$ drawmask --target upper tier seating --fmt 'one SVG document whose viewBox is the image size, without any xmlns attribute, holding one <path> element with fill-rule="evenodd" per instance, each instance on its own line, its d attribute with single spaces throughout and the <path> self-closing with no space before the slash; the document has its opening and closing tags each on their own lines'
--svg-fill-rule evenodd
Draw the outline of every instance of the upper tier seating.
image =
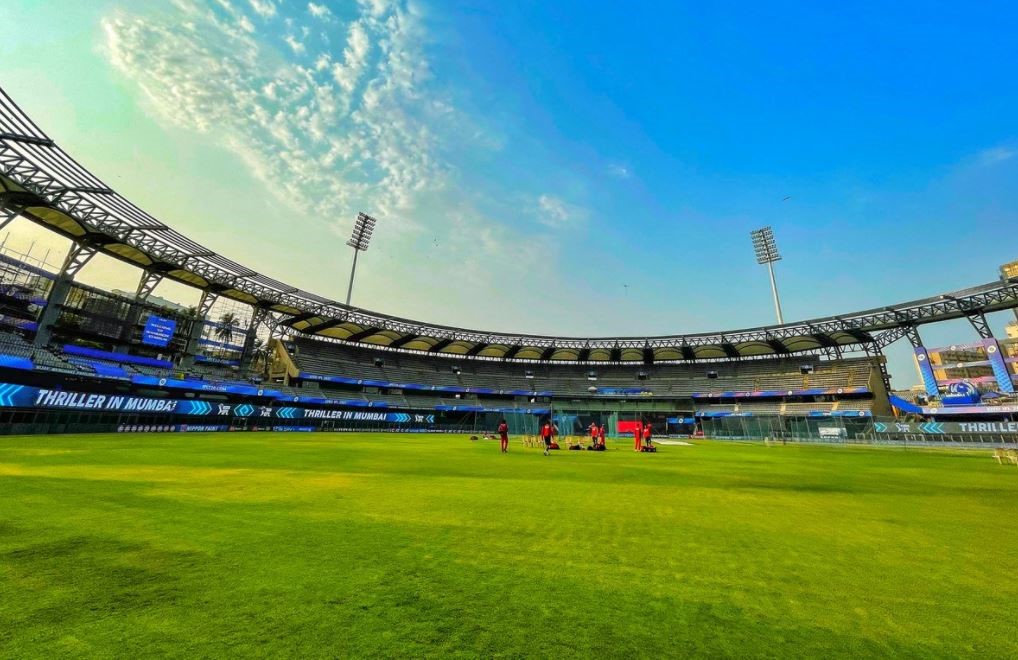
<svg viewBox="0 0 1018 660">
<path fill-rule="evenodd" d="M 507 362 L 422 355 L 392 351 L 376 351 L 313 339 L 297 338 L 291 356 L 302 372 L 320 375 L 429 385 L 551 392 L 557 395 L 587 395 L 592 386 L 605 395 L 611 388 L 644 390 L 658 396 L 689 397 L 696 393 L 732 391 L 778 390 L 782 391 L 818 388 L 868 387 L 874 363 L 870 358 L 857 358 L 838 361 L 819 361 L 813 355 L 780 359 L 688 364 L 558 364 Z M 812 365 L 813 373 L 803 374 L 800 370 L 801 365 Z M 716 372 L 717 378 L 708 378 L 707 372 Z M 376 366 L 375 359 L 382 360 L 381 366 Z M 593 371 L 597 375 L 592 379 L 588 374 Z M 532 378 L 525 377 L 526 372 L 532 373 Z"/>
</svg>

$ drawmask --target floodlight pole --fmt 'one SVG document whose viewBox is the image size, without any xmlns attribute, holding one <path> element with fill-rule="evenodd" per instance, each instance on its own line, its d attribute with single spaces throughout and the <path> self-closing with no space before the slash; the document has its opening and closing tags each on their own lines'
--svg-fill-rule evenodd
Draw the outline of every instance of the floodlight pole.
<svg viewBox="0 0 1018 660">
<path fill-rule="evenodd" d="M 349 307 L 351 302 L 352 290 L 356 271 L 358 254 L 360 250 L 354 247 L 354 253 L 350 278 L 349 279 L 348 290 L 346 298 L 346 306 Z"/>
<path fill-rule="evenodd" d="M 778 324 L 783 325 L 783 317 L 780 300 L 777 288 L 773 263 L 782 259 L 776 244 L 772 228 L 768 226 L 751 232 L 750 233 L 758 264 L 767 265 Z"/>
<path fill-rule="evenodd" d="M 770 280 L 778 324 L 782 325 L 784 324 L 782 310 L 774 272 L 773 261 L 767 262 Z"/>
<path fill-rule="evenodd" d="M 377 220 L 362 212 L 359 213 L 350 238 L 346 244 L 354 250 L 351 273 L 348 286 L 348 291 L 346 299 L 346 307 L 350 306 L 357 264 L 358 252 L 367 250 L 369 246 L 371 237 Z"/>
</svg>

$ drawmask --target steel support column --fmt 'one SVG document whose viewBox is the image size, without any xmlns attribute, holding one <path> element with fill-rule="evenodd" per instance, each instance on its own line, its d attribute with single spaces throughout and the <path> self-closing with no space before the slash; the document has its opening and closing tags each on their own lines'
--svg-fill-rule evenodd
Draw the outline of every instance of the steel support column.
<svg viewBox="0 0 1018 660">
<path fill-rule="evenodd" d="M 146 301 L 154 289 L 163 279 L 163 274 L 151 271 L 145 271 L 136 289 L 136 299 L 140 301 Z"/>
<path fill-rule="evenodd" d="M 61 270 L 61 275 L 73 279 L 98 251 L 94 248 L 80 243 L 73 243 L 70 250 L 64 260 Z"/>
<path fill-rule="evenodd" d="M 0 231 L 8 225 L 21 214 L 22 207 L 16 206 L 9 206 L 3 196 L 0 196 Z"/>
<path fill-rule="evenodd" d="M 264 321 L 265 324 L 269 331 L 269 339 L 276 338 L 277 336 L 281 337 L 283 333 L 281 330 L 284 326 L 284 322 L 285 315 L 273 313 L 268 313 Z"/>
<path fill-rule="evenodd" d="M 881 346 L 878 342 L 864 344 L 864 350 L 867 356 L 878 358 L 877 362 L 883 384 L 887 393 L 891 392 L 890 376 L 886 368 L 886 361 L 884 358 Z"/>
<path fill-rule="evenodd" d="M 976 331 L 980 338 L 985 339 L 992 339 L 994 336 L 987 319 L 985 315 L 982 311 L 976 311 L 967 315 L 967 319 Z"/>
<path fill-rule="evenodd" d="M 212 307 L 218 299 L 217 295 L 207 290 L 203 291 L 203 292 L 199 302 L 196 308 L 197 316 L 203 320 L 206 319 Z"/>
<path fill-rule="evenodd" d="M 198 304 L 195 308 L 195 315 L 190 329 L 188 341 L 184 357 L 182 362 L 183 366 L 188 367 L 194 363 L 194 358 L 199 349 L 199 343 L 202 337 L 206 320 L 211 309 L 218 298 L 215 294 L 207 290 L 204 290 Z"/>
<path fill-rule="evenodd" d="M 158 284 L 164 278 L 161 273 L 150 271 L 144 271 L 136 289 L 135 299 L 132 304 L 120 336 L 121 344 L 116 350 L 122 353 L 127 353 L 134 337 L 133 333 L 144 311 L 143 304 Z"/>
<path fill-rule="evenodd" d="M 919 348 L 923 346 L 922 340 L 919 334 L 917 326 L 913 325 L 909 325 L 903 327 L 905 337 L 907 337 L 913 348 Z"/>
</svg>

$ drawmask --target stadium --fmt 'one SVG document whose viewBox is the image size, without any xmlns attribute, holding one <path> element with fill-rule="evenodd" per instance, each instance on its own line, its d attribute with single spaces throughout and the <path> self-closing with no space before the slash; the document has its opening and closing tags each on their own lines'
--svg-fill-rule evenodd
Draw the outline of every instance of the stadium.
<svg viewBox="0 0 1018 660">
<path fill-rule="evenodd" d="M 1018 310 L 1018 268 L 993 265 L 951 291 L 841 314 L 752 328 L 649 336 L 555 336 L 472 329 L 443 324 L 440 304 L 427 322 L 350 305 L 263 275 L 237 254 L 220 254 L 174 229 L 172 219 L 153 217 L 79 162 L 0 89 L 0 230 L 27 221 L 68 244 L 57 266 L 10 248 L 0 252 L 0 561 L 6 596 L 0 606 L 0 656 L 99 655 L 561 656 L 1014 655 L 1015 542 L 1013 501 L 1018 487 L 1018 336 L 996 337 L 990 317 Z M 78 281 L 78 273 L 98 254 L 136 269 L 134 291 L 109 290 Z M 892 388 L 884 350 L 905 344 L 923 385 L 910 391 Z M 959 320 L 972 331 L 949 346 L 927 345 L 926 329 Z M 189 308 L 154 295 L 169 280 L 197 290 L 200 303 Z M 375 218 L 362 212 L 349 242 L 355 253 L 366 250 Z M 757 254 L 764 264 L 779 259 L 772 235 Z M 511 444 L 503 462 L 493 440 L 503 425 Z"/>
<path fill-rule="evenodd" d="M 211 429 L 474 431 L 491 428 L 496 417 L 506 417 L 514 434 L 535 434 L 542 419 L 554 415 L 563 435 L 579 435 L 592 421 L 618 430 L 620 422 L 646 420 L 666 434 L 760 438 L 819 438 L 822 430 L 869 441 L 894 440 L 1008 443 L 1014 439 L 946 424 L 903 432 L 887 422 L 895 414 L 932 422 L 959 418 L 1014 422 L 1018 399 L 1014 394 L 1018 340 L 996 340 L 985 315 L 1018 307 L 1018 278 L 1004 277 L 978 286 L 876 309 L 775 326 L 676 336 L 588 338 L 539 336 L 478 331 L 392 317 L 345 305 L 266 277 L 183 236 L 129 202 L 66 154 L 4 94 L 2 152 L 5 223 L 22 215 L 73 242 L 59 272 L 51 272 L 5 254 L 4 368 L 9 374 L 4 400 L 6 432 L 108 432 L 135 429 L 205 427 Z M 882 349 L 899 340 L 912 342 L 931 405 L 918 405 L 891 393 Z M 77 285 L 74 274 L 99 252 L 138 267 L 138 289 L 131 295 Z M 967 318 L 980 341 L 963 347 L 977 352 L 962 363 L 944 349 L 927 349 L 919 334 L 923 325 Z M 147 299 L 164 277 L 201 289 L 196 309 L 171 309 Z M 970 396 L 940 396 L 962 381 L 983 388 Z M 210 311 L 219 299 L 233 304 L 226 326 Z M 963 365 L 983 368 L 979 375 L 953 374 Z M 257 356 L 261 372 L 251 370 Z"/>
</svg>

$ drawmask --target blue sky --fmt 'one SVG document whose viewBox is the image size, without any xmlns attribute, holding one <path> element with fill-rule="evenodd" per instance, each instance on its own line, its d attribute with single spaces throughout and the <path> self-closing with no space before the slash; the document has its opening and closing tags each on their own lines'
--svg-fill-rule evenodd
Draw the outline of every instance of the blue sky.
<svg viewBox="0 0 1018 660">
<path fill-rule="evenodd" d="M 752 327 L 773 321 L 766 274 L 753 260 L 748 231 L 773 224 L 785 259 L 777 268 L 788 320 L 868 308 L 990 281 L 1000 263 L 1018 258 L 1018 71 L 1018 8 L 1005 3 L 863 3 L 457 2 L 389 0 L 290 2 L 276 0 L 60 1 L 7 0 L 0 9 L 0 84 L 70 152 L 150 212 L 216 250 L 281 280 L 341 299 L 351 256 L 342 244 L 358 209 L 381 217 L 376 243 L 361 262 L 355 303 L 381 311 L 471 327 L 567 334 L 656 334 Z M 963 323 L 926 331 L 930 344 L 955 343 L 975 336 Z M 102 284 L 134 275 L 101 260 L 85 275 Z M 898 386 L 916 381 L 905 350 L 891 353 Z M 165 284 L 167 297 L 194 295 Z"/>
</svg>

